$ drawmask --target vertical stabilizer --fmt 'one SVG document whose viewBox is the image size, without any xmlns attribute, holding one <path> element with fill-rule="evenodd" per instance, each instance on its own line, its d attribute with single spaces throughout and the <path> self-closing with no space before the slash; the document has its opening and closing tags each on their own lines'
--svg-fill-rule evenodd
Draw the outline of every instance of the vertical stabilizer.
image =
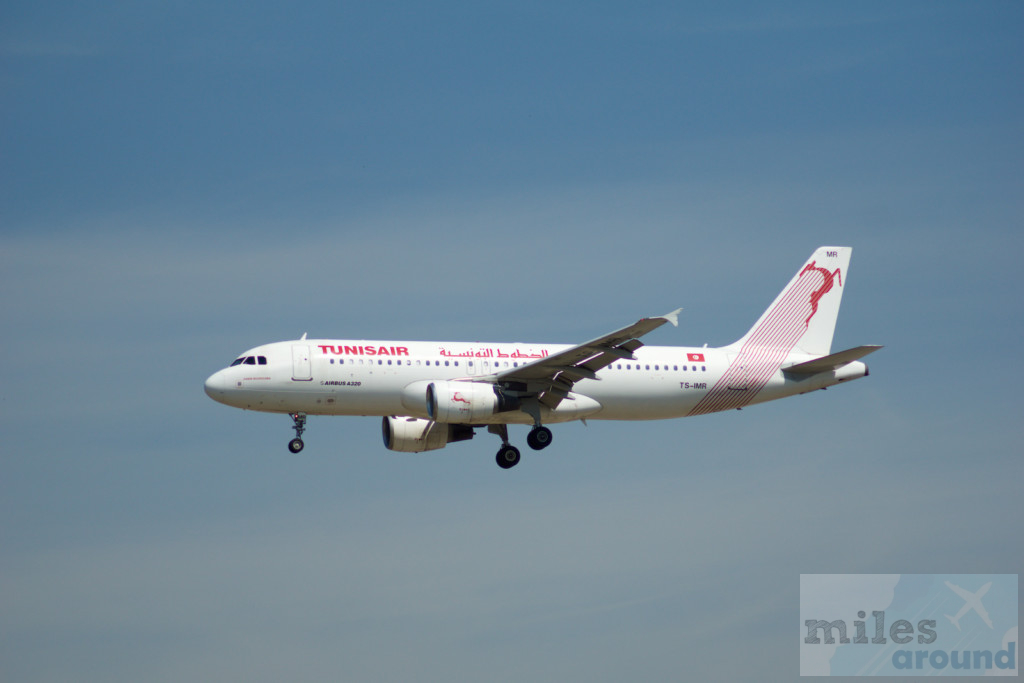
<svg viewBox="0 0 1024 683">
<path fill-rule="evenodd" d="M 771 349 L 787 354 L 793 351 L 819 356 L 829 354 L 852 251 L 851 247 L 822 246 L 815 251 L 746 335 L 727 348 L 737 351 L 754 348 Z"/>
</svg>

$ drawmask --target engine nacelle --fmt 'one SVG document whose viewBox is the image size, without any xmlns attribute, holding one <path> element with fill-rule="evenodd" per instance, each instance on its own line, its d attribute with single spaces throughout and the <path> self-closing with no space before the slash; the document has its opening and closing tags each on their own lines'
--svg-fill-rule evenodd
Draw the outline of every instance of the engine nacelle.
<svg viewBox="0 0 1024 683">
<path fill-rule="evenodd" d="M 474 434 L 473 429 L 465 425 L 450 424 L 440 424 L 434 421 L 411 417 L 393 416 L 384 416 L 382 426 L 384 445 L 390 450 L 402 452 L 420 452 L 439 449 L 453 442 L 471 439 Z"/>
<path fill-rule="evenodd" d="M 470 423 L 498 413 L 517 409 L 521 406 L 518 399 L 507 397 L 494 384 L 478 382 L 439 381 L 430 383 L 426 390 L 427 413 L 434 421 L 442 423 Z"/>
</svg>

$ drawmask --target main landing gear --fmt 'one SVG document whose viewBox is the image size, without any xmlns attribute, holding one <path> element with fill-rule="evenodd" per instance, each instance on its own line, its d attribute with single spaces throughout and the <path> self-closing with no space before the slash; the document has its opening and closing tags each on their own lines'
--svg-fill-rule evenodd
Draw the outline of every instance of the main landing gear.
<svg viewBox="0 0 1024 683">
<path fill-rule="evenodd" d="M 496 459 L 497 465 L 503 469 L 508 469 L 518 464 L 520 460 L 520 451 L 509 443 L 506 424 L 488 426 L 488 431 L 497 435 L 502 439 L 502 445 L 497 452 Z M 528 445 L 535 450 L 540 450 L 550 445 L 552 438 L 551 429 L 538 425 L 533 428 L 527 438 Z"/>
<path fill-rule="evenodd" d="M 305 430 L 306 417 L 306 413 L 295 413 L 290 415 L 294 423 L 293 427 L 296 433 L 296 437 L 289 442 L 288 447 L 291 453 L 296 454 L 300 452 L 305 447 L 301 437 Z"/>
<path fill-rule="evenodd" d="M 527 436 L 527 442 L 530 447 L 535 450 L 541 450 L 547 447 L 552 442 L 552 433 L 549 428 L 537 425 Z"/>
</svg>

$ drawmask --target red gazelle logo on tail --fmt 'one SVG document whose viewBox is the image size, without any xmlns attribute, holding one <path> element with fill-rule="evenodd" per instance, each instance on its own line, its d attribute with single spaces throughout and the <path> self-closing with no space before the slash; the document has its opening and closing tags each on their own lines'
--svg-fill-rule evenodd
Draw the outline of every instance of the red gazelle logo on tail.
<svg viewBox="0 0 1024 683">
<path fill-rule="evenodd" d="M 800 273 L 801 277 L 810 271 L 817 271 L 823 275 L 823 282 L 820 288 L 811 293 L 810 302 L 812 309 L 805 321 L 805 327 L 808 326 L 811 319 L 817 312 L 818 308 L 818 303 L 825 294 L 832 290 L 835 281 L 838 279 L 838 285 L 842 287 L 841 269 L 837 268 L 831 272 L 824 268 L 816 267 L 816 261 L 810 261 Z"/>
</svg>

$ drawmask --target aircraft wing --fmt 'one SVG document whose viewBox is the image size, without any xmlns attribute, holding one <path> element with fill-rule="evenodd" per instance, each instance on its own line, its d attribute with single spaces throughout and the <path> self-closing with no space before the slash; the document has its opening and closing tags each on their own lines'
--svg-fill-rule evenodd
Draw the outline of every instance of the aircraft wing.
<svg viewBox="0 0 1024 683">
<path fill-rule="evenodd" d="M 634 359 L 633 352 L 643 345 L 638 338 L 669 322 L 678 326 L 678 313 L 683 309 L 677 309 L 665 315 L 642 319 L 633 324 L 598 338 L 522 366 L 504 371 L 493 376 L 493 380 L 506 388 L 524 394 L 537 396 L 541 404 L 553 409 L 566 397 L 576 382 L 584 378 L 597 379 L 596 372 L 617 360 Z"/>
<path fill-rule="evenodd" d="M 974 608 L 987 626 L 993 629 L 993 624 L 989 615 L 981 602 L 980 598 L 987 593 L 992 584 L 988 582 L 978 590 L 975 596 L 977 600 Z"/>
<path fill-rule="evenodd" d="M 975 596 L 974 594 L 948 581 L 943 582 L 960 597 L 966 601 L 974 600 Z"/>
<path fill-rule="evenodd" d="M 975 607 L 975 609 L 986 625 L 990 628 L 994 628 L 993 623 L 989 615 L 983 605 L 979 602 Z"/>
</svg>

